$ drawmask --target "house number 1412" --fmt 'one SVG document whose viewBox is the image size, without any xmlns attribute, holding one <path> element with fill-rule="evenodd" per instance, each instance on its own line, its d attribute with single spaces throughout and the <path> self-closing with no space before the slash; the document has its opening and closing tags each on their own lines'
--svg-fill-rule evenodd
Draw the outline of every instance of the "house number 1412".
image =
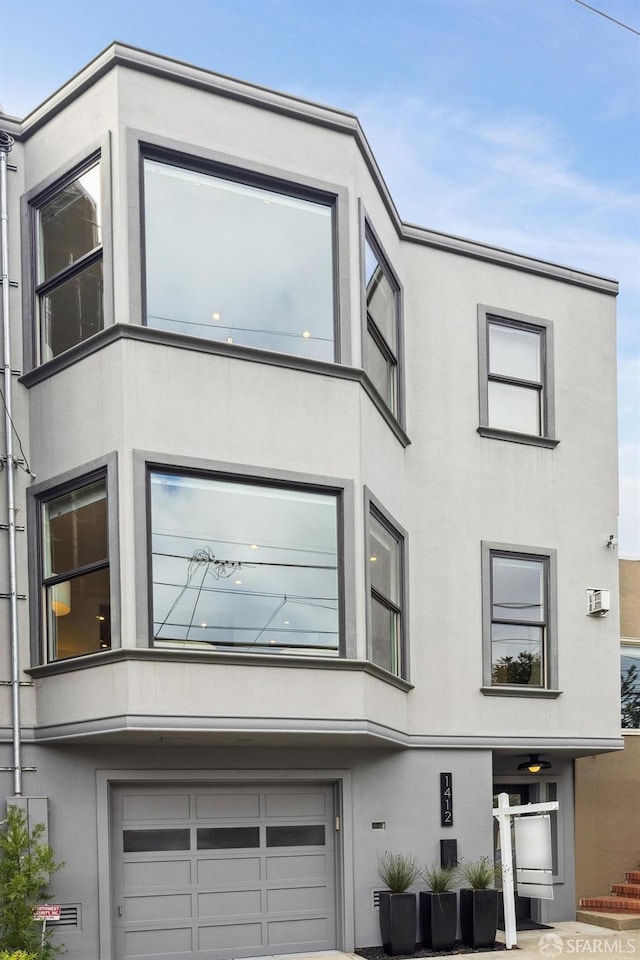
<svg viewBox="0 0 640 960">
<path fill-rule="evenodd" d="M 449 771 L 448 773 L 440 773 L 441 814 L 441 826 L 453 826 L 453 804 L 452 781 L 452 775 Z"/>
</svg>

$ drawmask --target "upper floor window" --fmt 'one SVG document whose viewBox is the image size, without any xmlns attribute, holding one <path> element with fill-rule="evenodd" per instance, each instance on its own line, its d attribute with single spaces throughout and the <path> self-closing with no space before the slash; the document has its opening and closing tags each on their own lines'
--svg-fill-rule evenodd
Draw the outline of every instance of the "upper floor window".
<svg viewBox="0 0 640 960">
<path fill-rule="evenodd" d="M 47 192 L 34 202 L 36 237 L 36 304 L 39 332 L 39 360 L 45 362 L 103 329 L 103 268 L 100 163 L 96 160 Z"/>
<path fill-rule="evenodd" d="M 234 479 L 152 470 L 150 476 L 153 637 L 155 646 L 199 648 L 247 653 L 291 653 L 299 655 L 339 656 L 339 620 L 338 519 L 340 508 L 338 492 L 324 490 L 270 485 Z"/>
<path fill-rule="evenodd" d="M 622 728 L 627 729 L 640 729 L 640 642 L 626 641 L 621 644 L 621 712 Z"/>
<path fill-rule="evenodd" d="M 144 209 L 146 269 L 146 322 L 149 327 L 307 358 L 329 361 L 338 359 L 335 340 L 334 271 L 334 198 L 305 191 L 281 189 L 270 183 L 236 177 L 227 171 L 214 174 L 210 169 L 147 158 L 144 162 Z"/>
<path fill-rule="evenodd" d="M 557 656 L 555 632 L 555 551 L 547 551 L 506 548 L 499 545 L 483 544 L 485 666 L 485 682 L 488 686 L 551 689 L 557 684 Z"/>
<path fill-rule="evenodd" d="M 399 285 L 380 247 L 369 228 L 365 227 L 364 253 L 366 316 L 366 328 L 363 346 L 363 366 L 374 387 L 386 406 L 396 419 L 400 419 L 400 367 L 399 363 L 400 341 L 399 318 Z"/>
<path fill-rule="evenodd" d="M 48 660 L 57 660 L 107 649 L 111 647 L 110 604 L 110 581 L 108 547 L 108 520 L 106 478 L 102 477 L 74 487 L 59 495 L 41 502 L 43 577 L 43 601 Z"/>
<path fill-rule="evenodd" d="M 369 511 L 367 547 L 367 565 L 369 593 L 369 613 L 368 622 L 369 644 L 369 656 L 372 661 L 398 677 L 406 674 L 403 613 L 404 601 L 404 537 L 376 506 L 370 503 Z"/>
<path fill-rule="evenodd" d="M 487 435 L 554 447 L 553 428 L 554 420 L 551 351 L 552 328 L 550 322 L 505 312 L 493 313 L 490 308 L 480 307 L 479 312 L 480 373 L 480 432 Z"/>
</svg>

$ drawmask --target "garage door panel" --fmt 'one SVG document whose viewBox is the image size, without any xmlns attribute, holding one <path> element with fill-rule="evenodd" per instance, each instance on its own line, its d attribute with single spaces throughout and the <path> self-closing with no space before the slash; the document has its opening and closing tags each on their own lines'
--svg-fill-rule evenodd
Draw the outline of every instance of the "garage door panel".
<svg viewBox="0 0 640 960">
<path fill-rule="evenodd" d="M 226 884 L 241 881 L 251 882 L 261 879 L 261 861 L 259 857 L 236 858 L 200 859 L 197 863 L 197 882 L 201 884 Z"/>
<path fill-rule="evenodd" d="M 239 916 L 260 914 L 262 910 L 262 903 L 261 890 L 239 889 L 241 890 L 229 890 L 198 894 L 198 918 Z"/>
<path fill-rule="evenodd" d="M 267 894 L 267 903 L 266 908 L 269 913 L 300 911 L 316 911 L 327 910 L 327 893 L 326 886 L 292 887 L 284 887 L 280 889 L 268 889 Z"/>
<path fill-rule="evenodd" d="M 196 818 L 211 819 L 231 818 L 229 819 L 257 818 L 260 814 L 260 794 L 225 793 L 220 795 L 200 794 L 196 795 Z"/>
<path fill-rule="evenodd" d="M 266 817 L 327 817 L 325 794 L 320 792 L 315 794 L 299 793 L 267 793 L 265 797 Z"/>
<path fill-rule="evenodd" d="M 147 896 L 130 896 L 125 899 L 125 920 L 134 922 L 143 921 L 160 921 L 178 919 L 190 919 L 192 915 L 192 898 L 190 894 L 167 894 Z"/>
<path fill-rule="evenodd" d="M 123 884 L 127 887 L 159 887 L 187 885 L 191 883 L 191 864 L 190 860 L 162 861 L 154 860 L 152 861 L 132 861 L 123 863 Z"/>
<path fill-rule="evenodd" d="M 297 945 L 302 943 L 326 941 L 329 933 L 327 918 L 306 918 L 304 919 L 295 919 L 267 922 L 267 942 L 270 947 L 289 945 Z"/>
<path fill-rule="evenodd" d="M 144 957 L 162 957 L 193 952 L 191 927 L 178 928 L 174 927 L 166 930 L 159 930 L 155 929 L 126 931 L 124 938 L 124 958 Z"/>
<path fill-rule="evenodd" d="M 152 797 L 142 794 L 129 794 L 122 797 L 122 820 L 167 820 L 178 819 L 189 820 L 191 812 L 189 795 L 160 794 Z"/>
<path fill-rule="evenodd" d="M 257 948 L 263 946 L 261 921 L 252 923 L 239 923 L 210 926 L 199 926 L 198 949 L 203 950 L 231 949 L 233 952 L 237 949 Z"/>
<path fill-rule="evenodd" d="M 300 855 L 270 855 L 266 857 L 266 869 L 267 879 L 271 881 L 282 880 L 291 880 L 314 879 L 327 876 L 327 857 L 323 854 L 302 854 Z"/>
</svg>

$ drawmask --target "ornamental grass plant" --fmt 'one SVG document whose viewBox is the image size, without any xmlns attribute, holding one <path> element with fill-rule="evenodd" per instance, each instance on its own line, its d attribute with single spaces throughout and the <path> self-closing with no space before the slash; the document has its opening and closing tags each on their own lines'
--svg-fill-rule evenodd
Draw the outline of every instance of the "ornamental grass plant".
<svg viewBox="0 0 640 960">
<path fill-rule="evenodd" d="M 420 869 L 414 857 L 399 852 L 385 851 L 378 859 L 378 876 L 392 893 L 403 893 L 420 877 Z"/>
<path fill-rule="evenodd" d="M 443 893 L 451 891 L 456 885 L 457 877 L 456 869 L 452 867 L 441 867 L 435 862 L 425 866 L 421 873 L 422 879 L 430 892 L 437 893 Z"/>
<path fill-rule="evenodd" d="M 494 884 L 495 880 L 495 867 L 493 861 L 484 855 L 477 860 L 467 862 L 461 861 L 458 866 L 457 871 L 460 880 L 473 890 L 483 890 L 491 888 Z"/>
</svg>

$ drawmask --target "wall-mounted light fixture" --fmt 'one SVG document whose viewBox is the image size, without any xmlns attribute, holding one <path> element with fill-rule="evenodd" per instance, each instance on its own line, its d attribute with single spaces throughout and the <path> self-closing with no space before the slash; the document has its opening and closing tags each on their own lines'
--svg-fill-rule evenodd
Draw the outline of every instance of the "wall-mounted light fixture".
<svg viewBox="0 0 640 960">
<path fill-rule="evenodd" d="M 530 754 L 529 760 L 518 764 L 517 769 L 518 771 L 525 770 L 534 775 L 539 773 L 543 770 L 551 769 L 551 763 L 545 760 L 539 759 L 539 754 Z"/>
<path fill-rule="evenodd" d="M 607 548 L 613 549 L 618 545 L 618 541 L 614 534 L 610 534 L 608 539 L 606 543 Z"/>
</svg>

